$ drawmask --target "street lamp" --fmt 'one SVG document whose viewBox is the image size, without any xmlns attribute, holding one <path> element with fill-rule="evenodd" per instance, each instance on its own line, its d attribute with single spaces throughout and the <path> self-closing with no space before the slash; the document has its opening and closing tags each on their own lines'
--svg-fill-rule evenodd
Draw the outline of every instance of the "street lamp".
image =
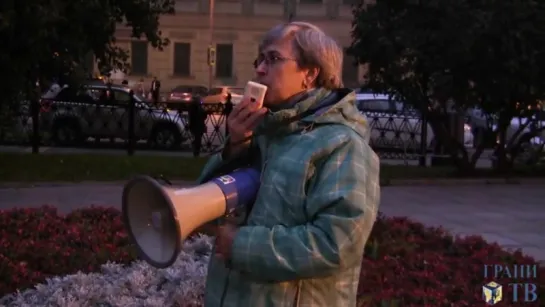
<svg viewBox="0 0 545 307">
<path fill-rule="evenodd" d="M 284 3 L 284 7 L 286 14 L 287 20 L 288 22 L 292 22 L 295 16 L 296 6 L 297 5 L 295 1 L 285 1 Z"/>
<path fill-rule="evenodd" d="M 209 77 L 208 84 L 208 88 L 211 89 L 213 81 L 213 70 L 216 63 L 216 51 L 214 45 L 214 37 L 213 33 L 214 27 L 214 10 L 215 0 L 209 0 L 209 33 L 210 37 L 209 38 L 208 55 Z"/>
</svg>

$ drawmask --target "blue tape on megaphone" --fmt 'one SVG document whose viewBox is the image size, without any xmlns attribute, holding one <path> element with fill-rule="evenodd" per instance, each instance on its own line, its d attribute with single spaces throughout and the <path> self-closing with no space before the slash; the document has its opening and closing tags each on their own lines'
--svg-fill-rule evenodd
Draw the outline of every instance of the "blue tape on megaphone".
<svg viewBox="0 0 545 307">
<path fill-rule="evenodd" d="M 226 198 L 226 212 L 227 214 L 231 213 L 239 207 L 242 206 L 246 206 L 254 201 L 260 186 L 260 172 L 254 168 L 241 168 L 229 174 L 212 179 L 211 181 L 215 183 L 219 186 Z"/>
</svg>

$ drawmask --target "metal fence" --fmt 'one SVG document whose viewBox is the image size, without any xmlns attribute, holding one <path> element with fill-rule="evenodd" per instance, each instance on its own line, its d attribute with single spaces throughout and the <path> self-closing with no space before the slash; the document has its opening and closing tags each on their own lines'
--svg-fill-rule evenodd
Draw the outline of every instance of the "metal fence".
<svg viewBox="0 0 545 307">
<path fill-rule="evenodd" d="M 189 103 L 164 103 L 157 105 L 133 100 L 126 102 L 113 101 L 109 103 L 54 101 L 50 100 L 32 104 L 22 104 L 14 108 L 4 109 L 0 114 L 0 145 L 32 146 L 35 150 L 41 146 L 116 149 L 126 150 L 129 155 L 139 150 L 190 151 L 193 139 L 189 126 Z M 431 129 L 417 113 L 408 111 L 392 113 L 383 113 L 370 110 L 360 110 L 367 116 L 371 133 L 370 144 L 382 159 L 408 160 L 425 159 L 427 154 L 433 149 L 435 142 Z M 206 130 L 201 139 L 202 152 L 210 152 L 219 148 L 223 143 L 227 134 L 226 119 L 227 112 L 224 104 L 203 104 L 207 115 L 205 123 Z"/>
</svg>

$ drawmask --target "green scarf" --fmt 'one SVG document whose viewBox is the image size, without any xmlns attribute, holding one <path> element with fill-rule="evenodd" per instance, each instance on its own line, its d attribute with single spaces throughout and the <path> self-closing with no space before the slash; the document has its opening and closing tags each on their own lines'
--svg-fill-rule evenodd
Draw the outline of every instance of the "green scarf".
<svg viewBox="0 0 545 307">
<path fill-rule="evenodd" d="M 331 96 L 332 92 L 328 89 L 318 88 L 310 91 L 301 96 L 297 95 L 296 100 L 299 101 L 283 104 L 284 108 L 282 108 L 277 111 L 269 111 L 254 132 L 255 134 L 268 136 L 275 135 L 285 135 L 302 129 L 300 119 L 294 121 L 293 119 L 320 103 L 326 98 Z"/>
</svg>

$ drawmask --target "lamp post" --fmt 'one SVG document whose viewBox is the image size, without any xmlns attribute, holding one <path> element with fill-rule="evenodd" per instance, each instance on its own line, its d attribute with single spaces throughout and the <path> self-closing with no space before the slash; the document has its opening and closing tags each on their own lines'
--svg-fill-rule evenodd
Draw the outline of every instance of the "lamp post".
<svg viewBox="0 0 545 307">
<path fill-rule="evenodd" d="M 288 23 L 293 21 L 293 20 L 295 16 L 296 6 L 296 1 L 289 1 L 289 0 L 284 2 L 284 8 L 285 10 Z"/>
<path fill-rule="evenodd" d="M 214 45 L 214 36 L 213 32 L 214 28 L 214 10 L 215 0 L 209 0 L 209 35 L 208 58 L 209 73 L 208 88 L 211 89 L 213 81 L 213 69 L 216 63 L 216 51 Z"/>
</svg>

